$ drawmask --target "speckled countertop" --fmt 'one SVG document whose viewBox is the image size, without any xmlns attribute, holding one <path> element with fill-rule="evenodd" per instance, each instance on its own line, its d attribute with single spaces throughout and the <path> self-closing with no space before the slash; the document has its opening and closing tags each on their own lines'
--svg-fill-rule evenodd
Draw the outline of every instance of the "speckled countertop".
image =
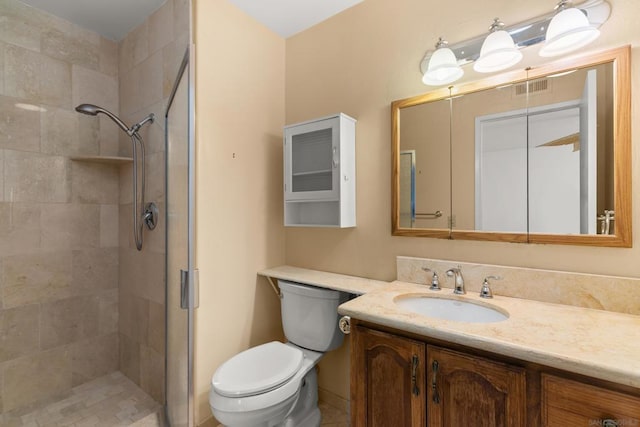
<svg viewBox="0 0 640 427">
<path fill-rule="evenodd" d="M 307 284 L 325 288 L 333 289 L 359 295 L 386 288 L 389 284 L 389 282 L 375 280 L 354 276 L 345 275 L 284 265 L 259 271 L 258 275 L 284 280 Z"/>
<path fill-rule="evenodd" d="M 367 293 L 340 306 L 339 314 L 436 339 L 442 340 L 592 377 L 640 388 L 640 316 L 499 296 L 489 300 L 480 298 L 476 293 L 455 297 L 449 288 L 438 292 L 429 290 L 427 286 L 395 281 L 380 289 Z M 443 320 L 428 317 L 401 309 L 394 302 L 394 298 L 407 294 L 426 294 L 437 297 L 458 298 L 483 305 L 495 306 L 501 311 L 505 311 L 510 315 L 507 320 L 491 323 L 473 323 Z"/>
<path fill-rule="evenodd" d="M 387 282 L 284 265 L 260 271 L 258 275 L 313 285 L 361 295 L 339 306 L 339 314 L 423 336 L 479 349 L 546 366 L 634 387 L 640 388 L 640 335 L 640 316 L 595 309 L 571 306 L 496 295 L 490 300 L 480 298 L 474 290 L 463 296 L 452 295 L 452 289 L 444 288 L 440 292 L 430 291 L 427 286 L 399 281 Z M 424 294 L 436 297 L 457 298 L 483 305 L 493 306 L 509 314 L 509 319 L 491 323 L 471 323 L 436 319 L 403 310 L 394 303 L 394 298 L 409 294 Z"/>
</svg>

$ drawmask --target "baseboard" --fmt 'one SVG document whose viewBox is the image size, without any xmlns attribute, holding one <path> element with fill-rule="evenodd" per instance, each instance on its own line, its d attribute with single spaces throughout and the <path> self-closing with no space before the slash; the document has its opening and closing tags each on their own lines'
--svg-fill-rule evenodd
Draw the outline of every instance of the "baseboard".
<svg viewBox="0 0 640 427">
<path fill-rule="evenodd" d="M 346 413 L 350 415 L 350 405 L 348 400 L 334 393 L 319 387 L 318 390 L 318 395 L 319 401 L 325 403 Z"/>
<path fill-rule="evenodd" d="M 198 423 L 198 427 L 217 427 L 221 424 L 215 420 L 216 419 L 212 416 L 203 422 L 199 424 Z"/>
</svg>

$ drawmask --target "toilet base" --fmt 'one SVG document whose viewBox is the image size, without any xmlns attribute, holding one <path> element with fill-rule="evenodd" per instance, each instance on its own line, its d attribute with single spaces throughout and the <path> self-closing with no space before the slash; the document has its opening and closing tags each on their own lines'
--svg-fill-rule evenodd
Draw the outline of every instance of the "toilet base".
<svg viewBox="0 0 640 427">
<path fill-rule="evenodd" d="M 291 412 L 280 426 L 285 427 L 320 427 L 321 415 L 318 405 L 318 395 L 317 372 L 315 366 L 304 377 L 298 399 Z"/>
</svg>

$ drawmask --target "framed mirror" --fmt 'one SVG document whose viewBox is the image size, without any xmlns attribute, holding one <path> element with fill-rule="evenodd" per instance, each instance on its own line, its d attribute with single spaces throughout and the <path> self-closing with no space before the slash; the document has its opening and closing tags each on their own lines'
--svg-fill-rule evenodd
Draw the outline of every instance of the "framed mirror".
<svg viewBox="0 0 640 427">
<path fill-rule="evenodd" d="M 580 58 L 566 59 L 535 68 L 501 74 L 484 80 L 435 90 L 419 96 L 392 102 L 392 148 L 393 152 L 392 197 L 392 233 L 396 235 L 480 240 L 631 247 L 630 53 L 629 46 Z"/>
</svg>

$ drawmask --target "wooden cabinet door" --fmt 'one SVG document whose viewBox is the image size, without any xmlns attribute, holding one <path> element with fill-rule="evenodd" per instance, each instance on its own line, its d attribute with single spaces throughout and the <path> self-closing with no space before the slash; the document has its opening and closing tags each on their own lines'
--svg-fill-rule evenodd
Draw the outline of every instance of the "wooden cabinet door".
<svg viewBox="0 0 640 427">
<path fill-rule="evenodd" d="M 552 375 L 542 374 L 542 409 L 544 426 L 548 427 L 561 426 L 604 426 L 608 427 L 623 426 L 640 426 L 640 397 L 629 395 L 558 377 Z"/>
<path fill-rule="evenodd" d="M 352 329 L 351 377 L 352 427 L 425 427 L 425 344 L 420 342 L 365 328 L 358 325 Z"/>
<path fill-rule="evenodd" d="M 526 426 L 526 384 L 525 369 L 433 346 L 427 346 L 427 384 L 429 388 L 427 398 L 428 427 L 515 427 Z"/>
</svg>

